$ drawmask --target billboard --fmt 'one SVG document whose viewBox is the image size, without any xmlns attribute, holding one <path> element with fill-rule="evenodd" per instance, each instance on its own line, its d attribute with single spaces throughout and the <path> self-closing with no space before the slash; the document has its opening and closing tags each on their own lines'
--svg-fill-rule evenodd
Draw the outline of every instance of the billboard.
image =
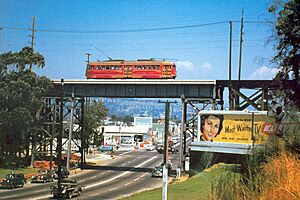
<svg viewBox="0 0 300 200">
<path fill-rule="evenodd" d="M 262 144 L 267 140 L 268 136 L 272 131 L 271 131 L 273 120 L 271 117 L 267 116 L 267 112 L 265 111 L 245 112 L 247 111 L 221 111 L 211 110 L 209 111 L 205 110 L 199 112 L 198 117 L 198 132 L 197 141 L 219 142 L 226 143 L 249 144 Z"/>
<path fill-rule="evenodd" d="M 152 117 L 134 117 L 134 126 L 146 126 L 150 128 L 151 126 L 152 128 Z"/>
</svg>

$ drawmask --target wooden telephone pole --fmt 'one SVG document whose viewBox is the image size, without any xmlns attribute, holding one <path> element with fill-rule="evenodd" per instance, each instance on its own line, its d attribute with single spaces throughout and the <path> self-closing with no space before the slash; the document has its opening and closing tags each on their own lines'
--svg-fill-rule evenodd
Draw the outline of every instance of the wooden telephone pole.
<svg viewBox="0 0 300 200">
<path fill-rule="evenodd" d="M 29 35 L 31 38 L 31 47 L 33 50 L 34 53 L 35 38 L 35 16 L 33 16 L 32 19 L 32 31 L 31 35 Z M 30 64 L 30 72 L 32 69 L 32 64 Z"/>
</svg>

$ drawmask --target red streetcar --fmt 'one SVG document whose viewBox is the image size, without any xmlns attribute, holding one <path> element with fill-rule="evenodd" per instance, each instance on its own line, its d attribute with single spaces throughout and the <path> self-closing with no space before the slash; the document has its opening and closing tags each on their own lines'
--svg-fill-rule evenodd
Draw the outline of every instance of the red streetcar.
<svg viewBox="0 0 300 200">
<path fill-rule="evenodd" d="M 160 61 L 152 59 L 148 60 L 127 61 L 123 60 L 112 60 L 93 62 L 89 62 L 87 66 L 86 73 L 86 78 L 89 79 L 176 79 L 176 68 L 175 63 L 168 61 Z"/>
</svg>

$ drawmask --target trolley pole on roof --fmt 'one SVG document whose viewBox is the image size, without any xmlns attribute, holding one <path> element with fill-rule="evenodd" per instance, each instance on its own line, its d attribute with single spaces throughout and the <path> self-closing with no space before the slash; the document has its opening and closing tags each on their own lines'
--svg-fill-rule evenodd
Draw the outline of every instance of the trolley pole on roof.
<svg viewBox="0 0 300 200">
<path fill-rule="evenodd" d="M 93 54 L 87 53 L 86 52 L 87 57 L 87 61 L 85 62 L 89 63 L 90 61 L 90 56 Z"/>
</svg>

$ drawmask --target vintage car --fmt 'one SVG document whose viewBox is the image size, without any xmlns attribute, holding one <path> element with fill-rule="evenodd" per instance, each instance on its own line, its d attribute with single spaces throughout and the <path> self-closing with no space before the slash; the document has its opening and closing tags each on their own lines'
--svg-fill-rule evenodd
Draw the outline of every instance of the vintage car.
<svg viewBox="0 0 300 200">
<path fill-rule="evenodd" d="M 155 166 L 152 171 L 152 177 L 162 177 L 163 173 L 163 166 L 157 165 L 159 166 Z"/>
<path fill-rule="evenodd" d="M 54 171 L 49 169 L 43 169 L 39 170 L 37 174 L 33 176 L 32 175 L 31 182 L 41 182 L 45 183 L 49 181 L 50 182 L 52 182 L 54 178 Z"/>
<path fill-rule="evenodd" d="M 12 189 L 18 187 L 23 187 L 26 182 L 26 179 L 23 173 L 16 174 L 12 173 L 6 175 L 5 179 L 0 182 L 0 186 L 4 188 L 10 188 Z"/>
<path fill-rule="evenodd" d="M 147 152 L 148 151 L 153 151 L 155 148 L 156 147 L 152 144 L 147 144 L 145 148 Z"/>
<path fill-rule="evenodd" d="M 163 173 L 163 168 L 164 164 L 162 163 L 159 165 L 155 166 L 152 170 L 152 177 L 162 177 Z M 172 165 L 173 165 L 171 160 L 168 160 L 167 162 L 168 174 L 169 176 L 172 169 Z"/>
<path fill-rule="evenodd" d="M 156 148 L 156 150 L 159 151 L 157 152 L 161 154 L 164 153 L 164 145 L 162 144 L 158 144 Z M 171 152 L 173 154 L 178 152 L 179 151 L 175 149 L 173 145 L 168 145 L 168 152 Z"/>
<path fill-rule="evenodd" d="M 70 173 L 69 172 L 65 166 L 61 166 L 61 177 L 63 178 L 67 178 Z M 56 167 L 55 169 L 54 178 L 57 179 L 58 179 L 58 168 Z"/>
<path fill-rule="evenodd" d="M 101 145 L 98 149 L 98 151 L 105 152 L 105 151 L 112 152 L 116 151 L 117 147 L 116 145 Z"/>
<path fill-rule="evenodd" d="M 73 197 L 73 196 L 77 196 L 78 197 L 82 191 L 82 186 L 78 186 L 77 181 L 72 179 L 63 179 L 61 182 L 61 195 L 59 198 L 67 198 L 69 199 Z M 57 184 L 50 187 L 50 192 L 53 196 L 54 199 L 58 198 L 58 185 Z"/>
</svg>

